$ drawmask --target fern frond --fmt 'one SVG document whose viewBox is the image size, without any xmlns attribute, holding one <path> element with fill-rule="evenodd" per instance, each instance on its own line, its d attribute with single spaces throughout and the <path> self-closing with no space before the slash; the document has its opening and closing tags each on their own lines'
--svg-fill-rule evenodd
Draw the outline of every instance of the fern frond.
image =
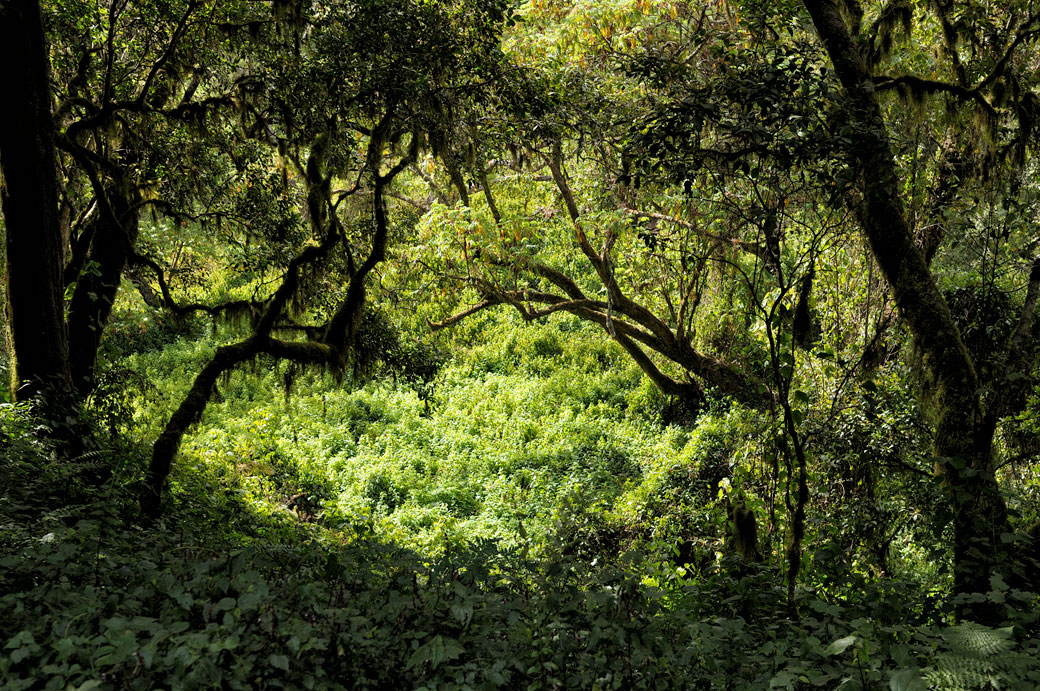
<svg viewBox="0 0 1040 691">
<path fill-rule="evenodd" d="M 1036 677 L 1040 664 L 1034 657 L 1015 652 L 1011 628 L 993 629 L 971 622 L 967 622 L 950 628 L 941 634 L 950 648 L 938 654 L 934 665 L 923 672 L 923 677 L 929 688 L 944 691 L 971 691 L 984 688 L 1015 689 L 1035 688 L 1027 679 Z"/>
</svg>

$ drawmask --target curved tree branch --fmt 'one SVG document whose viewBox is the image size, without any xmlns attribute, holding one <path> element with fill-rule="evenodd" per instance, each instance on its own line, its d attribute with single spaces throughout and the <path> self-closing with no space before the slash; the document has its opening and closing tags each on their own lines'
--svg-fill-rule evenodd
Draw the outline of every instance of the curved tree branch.
<svg viewBox="0 0 1040 691">
<path fill-rule="evenodd" d="M 413 160 L 418 147 L 418 137 L 414 137 L 408 153 L 384 175 L 379 172 L 384 140 L 381 134 L 389 123 L 389 113 L 373 132 L 368 163 L 374 177 L 373 211 L 375 229 L 370 253 L 351 277 L 346 297 L 322 333 L 322 341 L 286 341 L 273 338 L 270 333 L 276 329 L 288 303 L 297 292 L 302 269 L 325 258 L 341 238 L 326 176 L 320 173 L 321 146 L 312 149 L 308 178 L 309 192 L 318 195 L 325 211 L 317 216 L 327 219 L 326 235 L 320 245 L 307 247 L 291 260 L 279 286 L 267 302 L 251 336 L 240 342 L 222 346 L 197 376 L 188 394 L 170 418 L 154 445 L 141 503 L 144 513 L 155 517 L 161 510 L 161 494 L 184 435 L 201 418 L 220 376 L 263 353 L 302 364 L 326 366 L 336 370 L 341 368 L 345 350 L 352 344 L 360 319 L 365 297 L 364 283 L 371 271 L 385 256 L 388 227 L 384 196 L 385 187 Z M 170 295 L 166 288 L 164 298 Z"/>
<path fill-rule="evenodd" d="M 903 88 L 907 88 L 916 93 L 932 94 L 943 93 L 953 96 L 963 101 L 974 103 L 980 107 L 988 116 L 996 118 L 997 114 L 996 110 L 985 97 L 978 88 L 968 88 L 955 84 L 936 80 L 926 79 L 911 75 L 903 75 L 892 77 L 878 75 L 874 77 L 873 81 L 877 91 L 882 91 Z"/>
<path fill-rule="evenodd" d="M 168 285 L 163 267 L 156 261 L 146 255 L 135 253 L 129 257 L 131 265 L 146 267 L 153 272 L 160 289 L 161 305 L 171 312 L 179 316 L 185 316 L 197 312 L 204 312 L 214 316 L 243 311 L 247 309 L 258 309 L 262 304 L 245 300 L 235 300 L 213 305 L 197 303 L 178 304 L 174 299 Z"/>
</svg>

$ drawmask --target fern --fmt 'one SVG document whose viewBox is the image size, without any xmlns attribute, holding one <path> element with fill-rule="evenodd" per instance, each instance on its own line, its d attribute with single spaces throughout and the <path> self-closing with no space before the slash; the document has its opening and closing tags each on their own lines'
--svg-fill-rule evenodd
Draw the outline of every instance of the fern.
<svg viewBox="0 0 1040 691">
<path fill-rule="evenodd" d="M 968 622 L 950 628 L 941 635 L 948 645 L 948 650 L 939 653 L 933 666 L 924 670 L 923 676 L 929 688 L 945 691 L 969 691 L 986 688 L 1001 689 L 1035 689 L 1040 666 L 1036 660 L 1030 656 L 1015 652 L 1011 628 L 992 629 L 972 622 Z"/>
</svg>

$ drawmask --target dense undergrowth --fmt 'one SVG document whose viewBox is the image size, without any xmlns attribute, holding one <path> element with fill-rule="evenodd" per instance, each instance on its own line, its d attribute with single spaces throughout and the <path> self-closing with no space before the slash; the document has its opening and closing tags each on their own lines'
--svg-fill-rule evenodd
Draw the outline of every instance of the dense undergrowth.
<svg viewBox="0 0 1040 691">
<path fill-rule="evenodd" d="M 203 423 L 185 444 L 183 464 L 247 494 L 257 511 L 287 509 L 308 519 L 320 515 L 327 525 L 368 520 L 377 534 L 431 554 L 456 541 L 486 538 L 516 543 L 518 528 L 531 535 L 544 536 L 565 499 L 606 503 L 689 457 L 697 444 L 678 428 L 661 426 L 663 400 L 624 356 L 576 322 L 522 330 L 508 319 L 477 324 L 456 338 L 476 344 L 464 356 L 446 364 L 436 379 L 421 389 L 384 377 L 360 386 L 340 385 L 323 373 L 290 372 L 260 361 L 254 371 L 235 374 L 223 384 Z M 119 365 L 149 383 L 131 407 L 136 416 L 125 430 L 147 443 L 185 387 L 179 372 L 192 368 L 213 345 L 174 343 L 162 351 L 133 355 Z M 156 405 L 144 405 L 156 390 L 171 392 Z"/>
<path fill-rule="evenodd" d="M 656 565 L 660 586 L 646 585 L 654 563 L 632 552 L 613 564 L 595 564 L 569 555 L 565 545 L 551 537 L 538 556 L 480 539 L 430 557 L 380 541 L 362 526 L 329 531 L 279 515 L 258 515 L 238 493 L 206 494 L 202 477 L 182 478 L 178 505 L 156 524 L 141 524 L 121 472 L 99 488 L 92 485 L 89 460 L 74 474 L 16 428 L 17 411 L 7 410 L 3 476 L 10 479 L 3 505 L 0 618 L 5 653 L 0 665 L 7 688 L 624 688 L 918 688 L 925 678 L 937 688 L 1034 688 L 1039 675 L 1034 618 L 1020 615 L 1005 628 L 990 629 L 969 624 L 946 627 L 938 600 L 923 606 L 907 583 L 863 583 L 861 591 L 828 597 L 805 590 L 798 620 L 789 617 L 769 570 L 745 572 L 727 562 L 710 577 L 686 581 L 665 563 Z M 993 602 L 1030 597 L 994 583 Z"/>
<path fill-rule="evenodd" d="M 151 524 L 139 516 L 134 488 L 142 473 L 148 436 L 177 398 L 176 382 L 200 353 L 173 338 L 117 362 L 139 382 L 139 399 L 99 401 L 97 448 L 68 463 L 32 427 L 25 407 L 3 406 L 0 623 L 4 688 L 788 688 L 1035 688 L 1040 681 L 1036 599 L 996 578 L 984 599 L 1002 622 L 992 629 L 956 619 L 942 580 L 875 578 L 849 559 L 817 558 L 798 595 L 797 612 L 788 611 L 773 555 L 763 565 L 747 564 L 727 549 L 728 510 L 738 495 L 762 511 L 767 491 L 753 470 L 762 421 L 746 411 L 719 401 L 694 423 L 667 424 L 675 413 L 619 355 L 572 322 L 519 329 L 507 319 L 486 321 L 456 336 L 471 345 L 418 395 L 414 387 L 385 377 L 360 387 L 340 386 L 318 374 L 298 372 L 294 394 L 284 397 L 285 371 L 258 369 L 231 377 L 181 455 L 165 517 Z M 782 525 L 762 537 L 768 554 L 782 548 Z M 907 546 L 904 572 L 923 558 Z"/>
</svg>

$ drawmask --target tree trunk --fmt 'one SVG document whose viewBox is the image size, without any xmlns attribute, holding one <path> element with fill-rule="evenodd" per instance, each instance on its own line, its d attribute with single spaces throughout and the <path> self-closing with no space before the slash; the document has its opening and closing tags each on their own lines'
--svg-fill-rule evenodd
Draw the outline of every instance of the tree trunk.
<svg viewBox="0 0 1040 691">
<path fill-rule="evenodd" d="M 126 265 L 138 233 L 138 218 L 124 194 L 109 190 L 107 209 L 91 220 L 95 227 L 84 231 L 90 233 L 92 240 L 89 254 L 85 265 L 78 275 L 76 288 L 69 306 L 68 323 L 69 353 L 72 381 L 81 395 L 86 395 L 93 388 L 95 363 L 103 332 L 107 324 Z"/>
<path fill-rule="evenodd" d="M 7 94 L 6 121 L 0 132 L 0 168 L 3 174 L 2 199 L 6 228 L 7 294 L 8 325 L 12 347 L 11 391 L 15 399 L 24 399 L 51 385 L 68 391 L 71 383 L 63 308 L 62 262 L 63 252 L 58 211 L 54 141 L 49 84 L 49 64 L 39 5 L 36 0 L 9 0 L 0 4 L 0 86 L 0 93 Z"/>
<path fill-rule="evenodd" d="M 897 172 L 872 78 L 834 0 L 804 0 L 845 94 L 858 119 L 851 152 L 859 167 L 862 201 L 856 210 L 874 255 L 892 291 L 901 316 L 909 328 L 921 355 L 936 422 L 935 449 L 945 479 L 954 520 L 954 579 L 957 592 L 989 591 L 989 574 L 1001 565 L 1003 554 L 1001 534 L 1007 531 L 1007 512 L 995 478 L 991 451 L 993 427 L 986 419 L 977 392 L 980 387 L 977 374 L 946 304 L 921 254 L 913 242 L 899 190 Z"/>
<path fill-rule="evenodd" d="M 146 481 L 146 487 L 141 499 L 142 509 L 147 516 L 157 517 L 161 510 L 161 492 L 171 469 L 171 465 L 185 432 L 201 418 L 220 376 L 259 354 L 259 339 L 252 338 L 238 343 L 221 346 L 196 378 L 191 389 L 172 416 L 153 446 L 152 457 Z"/>
</svg>

